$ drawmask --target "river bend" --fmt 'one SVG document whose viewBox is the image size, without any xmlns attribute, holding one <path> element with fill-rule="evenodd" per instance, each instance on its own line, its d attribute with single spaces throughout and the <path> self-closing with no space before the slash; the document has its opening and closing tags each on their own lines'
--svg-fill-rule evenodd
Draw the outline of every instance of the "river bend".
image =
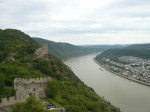
<svg viewBox="0 0 150 112">
<path fill-rule="evenodd" d="M 98 64 L 93 61 L 93 58 L 98 54 L 92 54 L 88 55 L 79 57 L 71 58 L 65 61 L 64 63 L 70 67 L 75 74 L 77 76 L 86 84 L 94 89 L 98 95 L 102 96 L 107 100 L 111 102 L 111 104 L 112 104 L 118 107 L 124 112 L 150 112 L 150 87 L 145 86 L 132 81 L 130 81 L 119 76 L 115 75 L 99 66 Z"/>
</svg>

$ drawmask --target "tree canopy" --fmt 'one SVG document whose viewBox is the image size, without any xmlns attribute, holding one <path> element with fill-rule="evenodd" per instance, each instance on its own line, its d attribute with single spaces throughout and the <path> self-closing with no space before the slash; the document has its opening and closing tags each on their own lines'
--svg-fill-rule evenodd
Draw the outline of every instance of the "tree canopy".
<svg viewBox="0 0 150 112">
<path fill-rule="evenodd" d="M 35 96 L 33 96 L 29 97 L 26 101 L 27 102 L 21 103 L 16 103 L 15 106 L 14 105 L 11 111 L 12 112 L 52 112 L 46 109 L 44 109 L 44 107 L 40 101 L 37 101 Z"/>
</svg>

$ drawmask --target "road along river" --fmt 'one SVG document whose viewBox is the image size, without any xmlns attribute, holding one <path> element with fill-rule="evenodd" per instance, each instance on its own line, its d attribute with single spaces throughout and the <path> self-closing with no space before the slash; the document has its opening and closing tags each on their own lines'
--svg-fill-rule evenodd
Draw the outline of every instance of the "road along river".
<svg viewBox="0 0 150 112">
<path fill-rule="evenodd" d="M 102 96 L 107 100 L 111 102 L 111 104 L 112 104 L 118 107 L 124 112 L 150 112 L 150 87 L 148 87 L 126 79 L 116 75 L 106 70 L 101 67 L 95 62 L 94 63 L 93 59 L 97 54 L 92 54 L 88 55 L 79 57 L 71 58 L 63 62 L 67 65 L 72 69 L 76 76 L 77 76 L 87 85 L 95 90 L 98 95 Z"/>
</svg>

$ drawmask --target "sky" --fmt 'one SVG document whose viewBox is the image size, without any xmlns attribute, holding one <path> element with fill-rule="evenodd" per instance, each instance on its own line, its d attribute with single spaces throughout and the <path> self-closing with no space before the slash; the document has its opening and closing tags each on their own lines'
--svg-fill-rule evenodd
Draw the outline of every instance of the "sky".
<svg viewBox="0 0 150 112">
<path fill-rule="evenodd" d="M 123 44 L 146 43 L 150 43 L 150 0 L 0 0 L 0 29 L 4 29 L 9 28 L 14 29 L 18 29 L 33 37 L 38 37 L 58 42 L 66 42 L 77 45 L 89 45 L 94 44 L 92 45 L 101 44 Z"/>
</svg>

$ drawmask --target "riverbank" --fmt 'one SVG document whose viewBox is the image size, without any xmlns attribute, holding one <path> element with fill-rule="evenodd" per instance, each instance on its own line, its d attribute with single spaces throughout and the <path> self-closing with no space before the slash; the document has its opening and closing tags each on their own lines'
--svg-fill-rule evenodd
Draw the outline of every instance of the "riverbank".
<svg viewBox="0 0 150 112">
<path fill-rule="evenodd" d="M 121 77 L 125 78 L 129 80 L 131 80 L 140 84 L 150 87 L 150 84 L 145 83 L 141 81 L 134 79 L 130 77 L 125 76 L 119 73 L 117 73 L 104 66 L 94 58 L 93 59 L 94 61 L 103 68 L 112 73 Z"/>
<path fill-rule="evenodd" d="M 90 54 L 92 55 L 83 56 L 75 58 L 70 59 L 64 62 L 64 63 L 70 67 L 78 78 L 83 81 L 86 85 L 94 89 L 94 90 L 97 94 L 105 99 L 117 107 L 119 107 L 122 112 L 150 112 L 150 105 L 149 107 L 150 101 L 150 87 L 142 85 L 142 84 L 135 83 L 134 81 L 130 81 L 124 78 L 122 78 L 116 75 L 109 72 L 103 68 L 94 61 L 93 58 L 97 56 L 97 54 Z M 103 69 L 103 71 L 99 69 L 99 68 Z"/>
</svg>

